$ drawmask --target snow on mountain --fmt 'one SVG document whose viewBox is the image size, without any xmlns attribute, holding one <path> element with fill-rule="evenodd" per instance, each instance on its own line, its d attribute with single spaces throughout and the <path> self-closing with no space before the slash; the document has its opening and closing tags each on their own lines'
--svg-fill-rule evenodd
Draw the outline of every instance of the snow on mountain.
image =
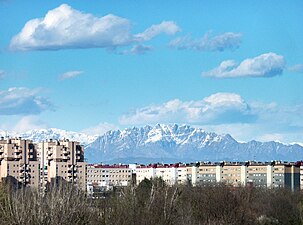
<svg viewBox="0 0 303 225">
<path fill-rule="evenodd" d="M 29 139 L 34 141 L 32 142 L 38 142 L 45 141 L 51 139 L 58 140 L 65 139 L 63 138 L 68 139 L 72 141 L 77 141 L 84 145 L 91 143 L 96 140 L 98 136 L 92 136 L 82 133 L 75 132 L 58 129 L 54 128 L 49 128 L 51 129 L 45 129 L 31 130 L 23 133 L 11 132 L 7 133 L 3 131 L 0 131 L 0 136 L 4 137 L 8 135 L 11 137 L 21 137 L 24 139 Z"/>
<path fill-rule="evenodd" d="M 238 142 L 228 134 L 220 135 L 215 133 L 207 132 L 200 128 L 196 128 L 185 125 L 169 125 L 157 124 L 154 126 L 134 127 L 121 130 L 111 130 L 101 136 L 92 136 L 80 133 L 62 130 L 53 128 L 49 129 L 32 130 L 24 133 L 7 133 L 12 137 L 21 137 L 25 139 L 30 139 L 36 142 L 44 141 L 50 139 L 67 139 L 79 142 L 85 146 L 85 155 L 89 163 L 105 162 L 108 163 L 146 163 L 163 162 L 167 163 L 181 161 L 185 162 L 206 161 L 241 161 L 252 160 L 263 161 L 278 160 L 295 161 L 303 159 L 303 147 L 299 144 L 285 144 L 273 141 L 267 142 L 249 141 L 251 142 Z M 7 136 L 6 132 L 0 131 L 0 136 Z"/>
<path fill-rule="evenodd" d="M 145 126 L 140 128 L 135 127 L 122 130 L 110 131 L 99 137 L 93 142 L 86 147 L 85 155 L 88 161 L 93 163 L 98 162 L 119 163 L 136 162 L 141 163 L 158 162 L 170 162 L 183 161 L 187 162 L 200 161 L 220 161 L 225 160 L 234 161 L 257 160 L 261 161 L 280 160 L 285 160 L 294 161 L 302 159 L 303 147 L 296 144 L 294 145 L 286 145 L 276 142 L 264 142 L 252 141 L 245 143 L 239 143 L 228 134 L 224 135 L 219 135 L 214 133 L 206 132 L 199 128 L 194 128 L 187 125 L 168 125 L 158 124 L 153 127 L 149 126 Z"/>
</svg>

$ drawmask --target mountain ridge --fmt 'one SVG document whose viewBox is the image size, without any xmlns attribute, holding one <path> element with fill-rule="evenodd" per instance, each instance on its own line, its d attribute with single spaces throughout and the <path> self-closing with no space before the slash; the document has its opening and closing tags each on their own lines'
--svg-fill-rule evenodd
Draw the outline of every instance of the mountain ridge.
<svg viewBox="0 0 303 225">
<path fill-rule="evenodd" d="M 110 131 L 99 137 L 93 142 L 86 146 L 86 156 L 89 162 L 120 163 L 128 162 L 147 163 L 151 163 L 157 161 L 172 162 L 181 161 L 185 162 L 200 161 L 240 161 L 255 160 L 262 161 L 279 160 L 296 161 L 302 159 L 303 147 L 297 144 L 291 145 L 287 145 L 277 142 L 272 141 L 268 142 L 251 141 L 242 143 L 236 141 L 231 135 L 227 134 L 218 135 L 212 132 L 207 132 L 200 128 L 195 128 L 188 125 L 179 125 L 175 124 L 171 125 L 157 124 L 154 127 L 150 126 L 127 128 L 123 130 Z"/>
<path fill-rule="evenodd" d="M 89 135 L 79 132 L 68 131 L 54 128 L 47 129 L 33 130 L 22 133 L 15 133 L 9 132 L 10 136 L 20 137 L 33 140 L 35 142 L 45 141 L 49 139 L 67 139 L 79 142 L 85 146 L 85 156 L 89 163 L 135 163 L 174 162 L 180 161 L 184 162 L 207 161 L 240 161 L 255 160 L 262 161 L 279 160 L 296 161 L 302 159 L 303 151 L 303 147 L 298 144 L 284 144 L 276 141 L 262 142 L 253 140 L 248 142 L 238 142 L 229 134 L 217 134 L 213 132 L 207 132 L 200 128 L 196 128 L 186 124 L 182 125 L 174 124 L 169 125 L 163 124 L 157 124 L 153 126 L 148 125 L 141 127 L 136 127 L 126 128 L 122 130 L 111 130 L 102 135 Z M 6 136 L 4 131 L 0 132 L 0 136 Z"/>
</svg>

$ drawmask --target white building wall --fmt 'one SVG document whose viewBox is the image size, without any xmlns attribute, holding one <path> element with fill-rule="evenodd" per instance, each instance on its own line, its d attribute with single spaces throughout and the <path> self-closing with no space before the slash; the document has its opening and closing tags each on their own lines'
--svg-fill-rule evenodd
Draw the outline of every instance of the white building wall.
<svg viewBox="0 0 303 225">
<path fill-rule="evenodd" d="M 244 165 L 242 165 L 241 168 L 241 182 L 240 180 L 241 184 L 241 185 L 245 186 L 247 181 L 247 167 Z"/>
<path fill-rule="evenodd" d="M 221 180 L 222 168 L 222 167 L 218 165 L 216 167 L 216 180 L 217 182 L 221 182 L 222 178 Z"/>
<path fill-rule="evenodd" d="M 273 168 L 274 170 L 273 166 L 269 165 L 267 165 L 267 187 L 271 187 L 273 183 Z"/>
</svg>

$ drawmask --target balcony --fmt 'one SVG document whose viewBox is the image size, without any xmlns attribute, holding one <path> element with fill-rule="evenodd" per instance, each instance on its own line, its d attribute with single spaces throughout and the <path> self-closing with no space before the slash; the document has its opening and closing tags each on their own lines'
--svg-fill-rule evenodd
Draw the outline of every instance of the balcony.
<svg viewBox="0 0 303 225">
<path fill-rule="evenodd" d="M 50 150 L 48 151 L 47 152 L 48 156 L 52 156 L 53 152 Z"/>
<path fill-rule="evenodd" d="M 70 157 L 68 156 L 63 156 L 62 159 L 65 160 L 70 160 Z"/>
<path fill-rule="evenodd" d="M 73 178 L 77 177 L 77 173 L 71 174 L 73 173 L 68 173 L 68 177 L 75 177 Z"/>
<path fill-rule="evenodd" d="M 77 155 L 81 155 L 81 150 L 77 150 L 76 153 Z"/>
<path fill-rule="evenodd" d="M 68 168 L 67 172 L 70 173 L 71 173 L 73 170 L 75 174 L 77 172 L 77 168 L 75 167 L 73 167 L 75 168 L 71 167 L 69 168 Z"/>
<path fill-rule="evenodd" d="M 21 183 L 25 184 L 30 182 L 30 179 L 28 175 L 27 174 L 24 178 L 24 175 L 20 175 L 18 181 Z"/>
<path fill-rule="evenodd" d="M 67 150 L 63 150 L 62 153 L 65 155 L 69 155 L 70 153 L 71 152 Z"/>
<path fill-rule="evenodd" d="M 12 151 L 16 154 L 22 153 L 22 150 L 18 148 L 14 148 L 14 151 Z"/>
<path fill-rule="evenodd" d="M 19 160 L 22 159 L 22 156 L 18 154 L 14 154 L 13 158 L 14 156 L 14 160 L 15 159 Z"/>
</svg>

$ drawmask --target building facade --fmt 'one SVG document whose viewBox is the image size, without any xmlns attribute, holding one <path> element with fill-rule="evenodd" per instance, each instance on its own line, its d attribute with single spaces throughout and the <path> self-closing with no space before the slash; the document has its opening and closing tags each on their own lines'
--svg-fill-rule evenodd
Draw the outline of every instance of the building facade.
<svg viewBox="0 0 303 225">
<path fill-rule="evenodd" d="M 79 187 L 83 190 L 86 190 L 86 168 L 87 164 L 84 160 L 84 148 L 79 142 L 71 141 L 65 139 L 63 140 L 51 140 L 44 142 L 38 143 L 36 146 L 40 163 L 41 184 L 42 188 L 47 183 L 51 183 L 66 182 L 74 184 Z"/>
<path fill-rule="evenodd" d="M 288 187 L 294 190 L 300 188 L 300 167 L 294 163 L 285 163 L 277 161 L 272 162 L 267 162 L 263 163 L 259 162 L 245 162 L 241 163 L 235 162 L 207 163 L 202 162 L 197 165 L 192 166 L 188 167 L 188 175 L 193 185 L 204 185 L 217 183 L 219 182 L 234 186 L 243 186 L 248 185 L 258 187 L 265 187 L 269 188 L 282 187 Z"/>
<path fill-rule="evenodd" d="M 169 185 L 180 184 L 186 184 L 188 181 L 188 176 L 187 169 L 186 165 L 182 164 L 152 164 L 147 166 L 143 165 L 138 165 L 136 169 L 136 183 L 138 184 L 144 180 L 145 179 L 152 179 L 157 177 L 162 179 L 164 181 Z"/>
<path fill-rule="evenodd" d="M 100 192 L 108 191 L 113 189 L 113 187 L 125 187 L 133 183 L 135 178 L 134 179 L 133 169 L 128 165 L 111 165 L 93 164 L 89 164 L 87 167 L 87 191 L 89 196 L 91 196 Z"/>
<path fill-rule="evenodd" d="M 1 181 L 5 180 L 17 186 L 28 186 L 38 188 L 40 181 L 40 164 L 37 157 L 37 152 L 33 143 L 29 140 L 24 140 L 20 138 L 12 138 L 4 139 L 3 136 L 0 140 L 0 173 Z"/>
</svg>

